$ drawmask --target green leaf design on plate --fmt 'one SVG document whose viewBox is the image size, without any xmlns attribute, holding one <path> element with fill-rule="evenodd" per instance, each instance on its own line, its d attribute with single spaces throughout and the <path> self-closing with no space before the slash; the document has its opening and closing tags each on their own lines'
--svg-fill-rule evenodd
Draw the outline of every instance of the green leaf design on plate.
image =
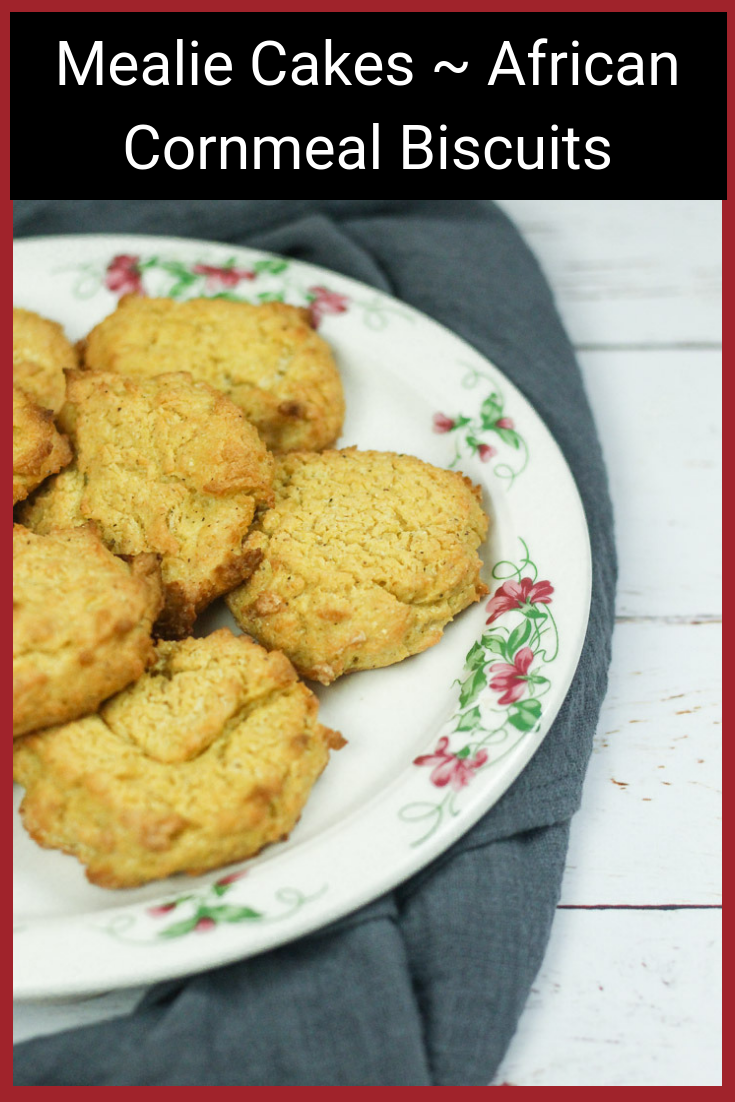
<svg viewBox="0 0 735 1102">
<path fill-rule="evenodd" d="M 245 920 L 257 920 L 263 918 L 262 913 L 250 907 L 224 904 L 219 906 L 209 907 L 206 908 L 206 917 L 212 918 L 217 922 L 237 922 Z"/>
<path fill-rule="evenodd" d="M 526 732 L 531 730 L 535 727 L 539 720 L 541 715 L 541 703 L 536 699 L 530 699 L 513 705 L 509 709 L 508 722 L 521 731 Z"/>
<path fill-rule="evenodd" d="M 469 391 L 480 385 L 489 385 L 491 389 L 477 407 L 473 417 L 460 412 L 455 415 L 446 410 L 437 415 L 441 418 L 438 425 L 435 417 L 435 431 L 446 432 L 451 438 L 454 448 L 454 456 L 449 466 L 455 469 L 465 457 L 477 457 L 484 464 L 489 464 L 495 476 L 507 483 L 509 489 L 520 474 L 526 469 L 529 458 L 528 446 L 524 438 L 513 426 L 513 419 L 505 415 L 505 401 L 499 385 L 490 375 L 471 365 L 463 364 L 468 370 L 461 384 Z M 495 442 L 509 446 L 515 452 L 521 452 L 520 457 L 500 452 Z M 488 434 L 492 434 L 493 444 L 488 441 Z"/>
<path fill-rule="evenodd" d="M 253 265 L 253 270 L 257 273 L 266 273 L 276 275 L 281 273 L 286 270 L 288 266 L 288 262 L 284 260 L 274 259 L 268 260 L 256 261 Z"/>
<path fill-rule="evenodd" d="M 222 904 L 224 905 L 201 905 L 192 916 L 176 923 L 158 932 L 158 936 L 162 938 L 171 939 L 183 936 L 200 927 L 211 927 L 221 922 L 233 923 L 258 920 L 263 917 L 262 913 L 250 907 Z M 214 894 L 221 894 L 215 891 Z"/>
<path fill-rule="evenodd" d="M 492 429 L 496 432 L 503 442 L 512 446 L 518 450 L 521 446 L 521 439 L 519 435 L 515 430 L 494 425 Z"/>
<path fill-rule="evenodd" d="M 197 915 L 173 924 L 165 929 L 158 932 L 158 937 L 167 939 L 171 939 L 183 936 L 194 930 L 198 923 L 201 916 Z"/>
<path fill-rule="evenodd" d="M 484 400 L 480 408 L 480 413 L 483 429 L 491 429 L 497 420 L 502 416 L 503 408 L 502 401 L 497 393 L 493 392 Z"/>
<path fill-rule="evenodd" d="M 485 655 L 483 646 L 481 642 L 477 641 L 473 645 L 466 657 L 466 666 L 473 671 L 482 666 L 485 661 Z"/>
<path fill-rule="evenodd" d="M 486 684 L 486 676 L 482 666 L 463 682 L 460 690 L 459 703 L 460 709 L 463 709 L 474 701 Z"/>
<path fill-rule="evenodd" d="M 325 885 L 318 891 L 308 896 L 299 888 L 283 887 L 274 892 L 278 908 L 269 912 L 259 910 L 251 906 L 217 902 L 224 894 L 236 888 L 243 874 L 235 873 L 194 893 L 190 893 L 175 900 L 147 909 L 147 916 L 124 914 L 116 915 L 103 929 L 120 940 L 139 945 L 151 944 L 161 939 L 174 940 L 196 932 L 212 931 L 220 925 L 253 922 L 269 923 L 286 919 L 307 903 L 322 896 L 329 885 Z M 158 920 L 167 919 L 174 907 L 186 905 L 187 917 L 158 929 Z M 153 920 L 154 929 L 150 930 L 149 923 Z"/>
<path fill-rule="evenodd" d="M 515 654 L 527 641 L 530 637 L 532 630 L 532 626 L 529 620 L 524 618 L 523 622 L 516 627 L 511 633 L 508 639 L 506 647 L 506 653 L 511 663 Z"/>
<path fill-rule="evenodd" d="M 547 604 L 542 608 L 522 598 L 539 576 L 538 568 L 531 558 L 526 542 L 519 537 L 523 552 L 517 560 L 502 559 L 494 564 L 491 577 L 502 586 L 512 580 L 521 584 L 516 591 L 501 590 L 509 600 L 502 612 L 495 611 L 492 618 L 503 622 L 486 631 L 472 644 L 466 655 L 462 682 L 458 678 L 459 698 L 454 715 L 444 729 L 432 753 L 422 754 L 414 759 L 414 765 L 430 767 L 429 782 L 444 791 L 439 802 L 419 801 L 407 804 L 399 812 L 400 818 L 409 823 L 422 822 L 426 824 L 426 832 L 410 844 L 419 846 L 435 833 L 447 817 L 459 814 L 458 804 L 467 785 L 487 768 L 491 768 L 512 752 L 524 736 L 538 728 L 542 715 L 542 701 L 552 683 L 544 673 L 559 654 L 559 635 L 554 616 Z M 515 661 L 521 648 L 528 648 L 531 657 L 524 676 Z M 501 704 L 509 689 L 526 698 Z M 498 669 L 496 659 L 499 655 L 509 665 Z M 548 581 L 548 593 L 555 592 Z"/>
<path fill-rule="evenodd" d="M 200 277 L 190 271 L 188 267 L 183 262 L 172 260 L 158 260 L 155 266 L 171 275 L 175 276 L 179 280 L 185 283 L 195 283 Z M 144 267 L 152 266 L 150 264 L 140 264 L 139 266 L 142 271 Z"/>
<path fill-rule="evenodd" d="M 479 707 L 474 708 L 462 714 L 459 719 L 456 729 L 458 731 L 470 731 L 475 729 L 480 723 L 481 719 L 481 715 Z"/>
<path fill-rule="evenodd" d="M 169 297 L 176 298 L 185 292 L 198 281 L 196 276 L 191 276 L 187 275 L 182 277 L 169 289 L 168 294 Z"/>
</svg>

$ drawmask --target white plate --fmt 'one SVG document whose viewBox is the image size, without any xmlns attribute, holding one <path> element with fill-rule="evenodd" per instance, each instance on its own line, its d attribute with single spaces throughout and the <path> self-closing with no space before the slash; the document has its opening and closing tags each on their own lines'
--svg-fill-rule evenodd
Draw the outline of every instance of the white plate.
<svg viewBox="0 0 735 1102">
<path fill-rule="evenodd" d="M 497 801 L 538 748 L 565 697 L 578 661 L 588 617 L 591 572 L 588 533 L 577 489 L 559 449 L 532 407 L 498 369 L 453 333 L 393 298 L 330 271 L 252 250 L 184 239 L 102 235 L 28 239 L 15 243 L 15 303 L 60 321 L 74 341 L 115 308 L 117 296 L 142 284 L 147 293 L 187 297 L 223 293 L 256 302 L 278 295 L 295 304 L 311 303 L 321 331 L 335 351 L 345 384 L 347 414 L 341 444 L 412 453 L 439 466 L 455 465 L 480 484 L 495 526 L 482 552 L 493 596 L 505 580 L 523 585 L 492 606 L 498 614 L 488 626 L 487 598 L 456 618 L 437 647 L 388 669 L 352 674 L 320 692 L 322 721 L 343 731 L 349 745 L 333 757 L 291 837 L 248 862 L 192 879 L 180 877 L 135 890 L 109 891 L 89 885 L 76 859 L 35 846 L 14 817 L 14 900 L 15 998 L 85 994 L 182 975 L 261 952 L 318 928 L 392 888 L 445 850 Z M 233 622 L 221 602 L 202 618 L 202 630 Z"/>
</svg>

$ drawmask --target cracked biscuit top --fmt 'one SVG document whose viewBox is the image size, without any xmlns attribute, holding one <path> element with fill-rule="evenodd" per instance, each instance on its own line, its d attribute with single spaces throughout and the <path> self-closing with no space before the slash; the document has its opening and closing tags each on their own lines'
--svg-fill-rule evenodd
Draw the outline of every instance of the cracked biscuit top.
<svg viewBox="0 0 735 1102">
<path fill-rule="evenodd" d="M 37 533 L 93 521 L 105 545 L 118 556 L 154 552 L 160 556 L 166 604 L 156 630 L 167 637 L 180 637 L 189 632 L 198 613 L 216 597 L 232 588 L 250 573 L 258 556 L 243 545 L 257 505 L 272 501 L 273 461 L 255 429 L 232 402 L 213 388 L 181 372 L 138 381 L 111 373 L 78 370 L 68 373 L 67 399 L 58 421 L 74 444 L 75 458 L 69 467 L 44 485 L 22 508 L 21 521 Z"/>
<path fill-rule="evenodd" d="M 17 735 L 77 718 L 95 710 L 102 701 L 140 676 L 153 658 L 152 626 L 162 606 L 160 572 L 156 555 L 141 555 L 127 562 L 110 553 L 89 526 L 39 536 L 16 524 L 13 530 L 13 732 Z"/>
<path fill-rule="evenodd" d="M 24 499 L 48 476 L 57 472 L 71 461 L 72 452 L 67 438 L 59 434 L 54 426 L 52 410 L 43 409 L 20 387 L 13 385 L 13 505 Z"/>
<path fill-rule="evenodd" d="M 127 295 L 120 300 L 117 310 L 92 330 L 83 345 L 84 362 L 88 367 L 144 378 L 182 369 L 226 393 L 255 424 L 269 448 L 277 452 L 301 449 L 320 450 L 333 444 L 341 432 L 345 408 L 341 380 L 328 344 L 313 331 L 307 310 L 278 302 L 255 305 L 219 299 L 200 298 L 178 303 L 170 299 Z"/>
<path fill-rule="evenodd" d="M 31 836 L 42 845 L 74 854 L 86 867 L 89 880 L 105 887 L 131 887 L 178 872 L 197 873 L 251 856 L 267 844 L 286 837 L 297 821 L 313 785 L 328 762 L 329 751 L 344 744 L 340 735 L 317 723 L 318 702 L 282 653 L 269 653 L 249 639 L 222 629 L 202 639 L 158 643 L 155 664 L 139 681 L 107 702 L 98 714 L 18 740 L 14 746 L 14 779 L 27 788 L 20 813 Z"/>
<path fill-rule="evenodd" d="M 479 575 L 482 564 L 476 550 L 487 534 L 489 520 L 480 505 L 480 490 L 458 472 L 439 469 L 408 455 L 347 449 L 319 454 L 295 453 L 276 459 L 275 506 L 259 514 L 246 546 L 262 559 L 250 578 L 228 596 L 227 603 L 243 629 L 268 647 L 283 649 L 302 675 L 327 684 L 347 671 L 391 665 L 438 642 L 444 627 L 457 613 L 488 592 Z"/>
<path fill-rule="evenodd" d="M 51 409 L 55 415 L 63 404 L 65 392 L 64 369 L 78 367 L 78 354 L 65 335 L 62 326 L 29 310 L 13 307 L 13 380 L 36 400 L 42 408 Z"/>
</svg>

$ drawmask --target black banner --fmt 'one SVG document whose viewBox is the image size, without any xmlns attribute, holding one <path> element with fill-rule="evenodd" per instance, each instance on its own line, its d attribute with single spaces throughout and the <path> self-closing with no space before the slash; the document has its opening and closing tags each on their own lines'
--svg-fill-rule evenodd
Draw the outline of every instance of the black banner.
<svg viewBox="0 0 735 1102">
<path fill-rule="evenodd" d="M 354 196 L 375 185 L 405 197 L 423 188 L 432 194 L 490 194 L 498 181 L 531 195 L 560 183 L 568 195 L 674 196 L 695 170 L 700 193 L 725 195 L 725 14 L 264 13 L 153 13 L 11 14 L 11 185 L 13 194 L 36 194 L 40 181 L 76 192 L 88 182 L 97 194 L 186 194 L 214 185 L 218 195 L 237 197 L 257 186 L 259 192 L 334 183 Z"/>
</svg>

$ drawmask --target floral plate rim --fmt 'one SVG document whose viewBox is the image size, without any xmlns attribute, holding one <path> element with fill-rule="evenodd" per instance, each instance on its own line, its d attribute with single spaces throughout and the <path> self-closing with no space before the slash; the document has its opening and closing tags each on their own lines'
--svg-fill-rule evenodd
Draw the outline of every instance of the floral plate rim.
<svg viewBox="0 0 735 1102">
<path fill-rule="evenodd" d="M 191 891 L 164 881 L 160 898 L 151 905 L 138 903 L 114 908 L 85 922 L 77 915 L 19 922 L 15 929 L 15 998 L 82 994 L 178 976 L 261 952 L 313 931 L 386 892 L 448 848 L 500 798 L 537 749 L 556 716 L 576 668 L 586 628 L 591 584 L 590 543 L 577 488 L 559 449 L 538 414 L 502 371 L 449 329 L 389 295 L 328 269 L 260 250 L 188 238 L 97 234 L 21 238 L 14 243 L 22 252 L 75 246 L 97 258 L 97 293 L 110 297 L 104 314 L 113 308 L 116 294 L 138 290 L 132 279 L 179 278 L 188 266 L 196 290 L 239 297 L 239 287 L 269 298 L 282 293 L 312 310 L 312 319 L 336 340 L 348 319 L 362 325 L 367 340 L 379 340 L 387 328 L 411 330 L 412 340 L 440 343 L 454 363 L 456 377 L 432 382 L 442 399 L 425 431 L 448 442 L 446 466 L 458 466 L 491 491 L 495 512 L 507 514 L 506 556 L 492 564 L 491 591 L 482 605 L 487 618 L 455 680 L 457 705 L 422 752 L 411 759 L 380 796 L 362 807 L 344 825 L 351 843 L 342 847 L 333 829 L 247 875 L 247 862 L 210 875 L 206 884 Z M 90 957 L 74 975 L 68 966 L 32 963 L 34 952 L 48 964 L 50 936 L 58 959 L 85 939 Z M 536 514 L 550 515 L 542 494 L 553 485 L 553 498 L 574 535 L 566 546 Z M 179 268 L 140 263 L 145 250 L 179 255 Z M 367 866 L 366 880 L 355 881 L 355 853 L 361 854 Z"/>
</svg>

